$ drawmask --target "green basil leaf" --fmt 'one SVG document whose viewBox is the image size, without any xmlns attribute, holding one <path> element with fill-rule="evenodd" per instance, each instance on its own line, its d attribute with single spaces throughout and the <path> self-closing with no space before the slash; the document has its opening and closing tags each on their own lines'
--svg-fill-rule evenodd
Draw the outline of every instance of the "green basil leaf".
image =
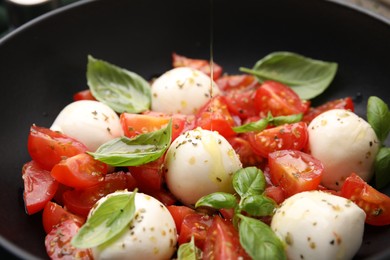
<svg viewBox="0 0 390 260">
<path fill-rule="evenodd" d="M 196 246 L 194 242 L 194 238 L 192 235 L 191 239 L 192 240 L 188 243 L 181 244 L 178 250 L 177 254 L 178 260 L 198 260 L 202 259 L 202 251 L 197 247 Z"/>
<path fill-rule="evenodd" d="M 101 204 L 88 219 L 86 223 L 81 228 L 71 242 L 73 246 L 80 248 L 91 248 L 102 244 L 113 238 L 115 236 L 123 231 L 129 224 L 133 218 L 135 213 L 135 196 L 136 192 L 129 194 L 120 194 L 111 196 L 101 203 Z"/>
<path fill-rule="evenodd" d="M 254 196 L 249 196 L 243 199 L 240 204 L 241 204 L 241 209 L 248 213 L 252 216 L 259 217 L 264 216 L 268 216 L 272 215 L 274 210 L 276 206 L 276 203 L 271 199 L 265 196 L 261 195 L 252 195 Z"/>
<path fill-rule="evenodd" d="M 87 83 L 94 97 L 98 100 L 106 104 L 119 113 L 125 112 L 134 113 L 139 113 L 149 109 L 151 104 L 151 92 L 149 83 L 139 75 L 104 61 L 95 59 L 91 56 L 88 56 L 87 75 Z"/>
<path fill-rule="evenodd" d="M 259 132 L 265 129 L 267 126 L 269 122 L 269 121 L 266 117 L 255 122 L 248 123 L 240 126 L 234 127 L 233 126 L 233 131 L 237 133 L 242 133 L 254 131 Z"/>
<path fill-rule="evenodd" d="M 388 136 L 390 131 L 390 114 L 388 106 L 384 101 L 377 97 L 372 96 L 368 98 L 367 109 L 367 120 L 374 130 L 377 136 L 381 143 L 384 143 Z"/>
<path fill-rule="evenodd" d="M 254 195 L 259 195 L 263 193 L 265 189 L 266 184 L 265 179 L 263 172 L 259 169 L 255 167 L 247 167 L 239 170 L 234 173 L 233 178 L 233 186 L 236 192 L 243 198 L 247 196 Z"/>
<path fill-rule="evenodd" d="M 296 123 L 301 121 L 303 117 L 303 115 L 301 112 L 300 114 L 296 114 L 285 116 L 283 116 L 273 117 L 271 121 L 269 122 L 276 126 L 287 124 L 289 124 Z"/>
<path fill-rule="evenodd" d="M 256 63 L 253 69 L 241 68 L 241 71 L 254 75 L 261 82 L 265 80 L 274 80 L 285 84 L 289 86 L 303 99 L 311 99 L 321 94 L 331 83 L 336 73 L 338 67 L 337 63 L 315 60 L 295 53 L 287 52 L 275 52 L 268 55 Z"/>
<path fill-rule="evenodd" d="M 375 178 L 376 188 L 379 189 L 383 188 L 388 184 L 390 183 L 390 148 L 388 147 L 382 147 L 376 156 L 375 161 Z"/>
<path fill-rule="evenodd" d="M 196 208 L 204 206 L 206 207 L 210 207 L 216 209 L 220 209 L 224 208 L 228 209 L 229 208 L 233 208 L 238 204 L 237 202 L 237 198 L 233 195 L 228 193 L 220 192 L 216 192 L 207 195 L 201 198 L 196 202 L 195 207 Z"/>
<path fill-rule="evenodd" d="M 269 226 L 259 220 L 243 216 L 244 215 L 237 215 L 240 219 L 239 226 L 239 232 L 240 242 L 243 247 L 250 257 L 255 260 L 268 259 L 275 259 L 282 260 L 287 258 L 285 252 L 283 244 Z"/>
<path fill-rule="evenodd" d="M 138 166 L 155 160 L 161 157 L 170 145 L 172 132 L 172 119 L 167 126 L 156 131 L 139 135 L 133 138 L 122 137 L 114 139 L 102 145 L 94 152 L 87 152 L 96 159 L 112 166 Z"/>
</svg>

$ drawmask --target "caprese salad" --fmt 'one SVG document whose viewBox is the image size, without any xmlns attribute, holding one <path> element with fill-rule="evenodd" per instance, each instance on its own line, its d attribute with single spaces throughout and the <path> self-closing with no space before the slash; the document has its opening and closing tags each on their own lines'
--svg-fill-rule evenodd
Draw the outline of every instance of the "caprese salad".
<svg viewBox="0 0 390 260">
<path fill-rule="evenodd" d="M 373 183 L 375 173 L 375 187 L 380 188 L 390 183 L 390 150 L 384 144 L 390 130 L 390 113 L 387 104 L 377 97 L 370 97 L 367 106 L 367 121 L 355 114 L 353 100 L 349 97 L 330 101 L 320 106 L 312 107 L 309 100 L 321 94 L 332 81 L 337 69 L 337 63 L 315 60 L 290 52 L 275 52 L 262 59 L 251 69 L 241 68 L 242 75 L 223 74 L 222 66 L 203 60 L 189 58 L 173 53 L 173 69 L 148 82 L 136 73 L 88 56 L 87 77 L 89 89 L 76 93 L 73 101 L 61 111 L 51 126 L 32 125 L 28 137 L 28 151 L 32 159 L 23 166 L 24 200 L 27 214 L 42 213 L 43 228 L 46 232 L 45 245 L 51 259 L 351 259 L 361 247 L 365 225 L 390 225 L 390 198 L 367 183 Z"/>
</svg>

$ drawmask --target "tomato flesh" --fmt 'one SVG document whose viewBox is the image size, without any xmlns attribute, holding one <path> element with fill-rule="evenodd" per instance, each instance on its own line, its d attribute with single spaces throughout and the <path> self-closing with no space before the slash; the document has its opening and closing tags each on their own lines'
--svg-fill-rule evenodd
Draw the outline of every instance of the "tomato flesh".
<svg viewBox="0 0 390 260">
<path fill-rule="evenodd" d="M 324 168 L 321 162 L 312 156 L 303 152 L 294 150 L 283 150 L 270 153 L 268 157 L 269 161 L 269 168 L 271 180 L 273 184 L 282 188 L 286 196 L 288 197 L 300 192 L 313 190 L 317 189 L 318 185 L 320 184 Z"/>
<path fill-rule="evenodd" d="M 308 135 L 307 124 L 303 122 L 300 122 L 292 124 L 287 124 L 271 128 L 269 128 L 257 133 L 247 133 L 248 138 L 254 152 L 257 154 L 266 158 L 269 153 L 280 150 L 292 149 L 295 150 L 301 150 L 306 147 L 308 139 Z"/>
<path fill-rule="evenodd" d="M 59 163 L 62 159 L 70 157 L 87 151 L 87 147 L 83 144 L 78 141 L 63 134 L 50 130 L 50 129 L 33 125 L 30 129 L 30 133 L 28 139 L 28 151 L 32 159 L 41 165 L 43 169 L 47 170 L 51 170 L 55 164 Z"/>
<path fill-rule="evenodd" d="M 302 121 L 303 121 L 309 124 L 315 117 L 324 112 L 333 109 L 344 109 L 349 110 L 353 112 L 354 110 L 354 104 L 352 98 L 348 97 L 339 99 L 329 101 L 317 107 L 310 107 L 310 108 L 305 114 Z"/>
<path fill-rule="evenodd" d="M 185 217 L 190 214 L 195 214 L 195 210 L 186 206 L 171 205 L 167 207 L 174 220 L 176 227 L 177 233 L 180 234 L 181 230 L 181 225 Z"/>
<path fill-rule="evenodd" d="M 104 176 L 107 172 L 108 168 L 106 164 L 96 160 L 91 156 L 85 153 L 79 154 L 62 161 L 54 166 L 50 174 L 59 182 L 65 185 L 76 188 L 84 188 L 92 186 L 102 181 Z"/>
<path fill-rule="evenodd" d="M 181 67 L 188 67 L 199 70 L 206 74 L 206 75 L 211 76 L 211 66 L 209 61 L 208 60 L 200 59 L 193 59 L 174 53 L 172 53 L 172 65 L 174 68 Z M 219 78 L 222 74 L 222 67 L 215 63 L 213 63 L 213 79 L 215 80 Z"/>
<path fill-rule="evenodd" d="M 24 184 L 24 189 L 23 196 L 26 210 L 29 215 L 33 214 L 43 209 L 47 202 L 51 200 L 54 197 L 59 185 L 57 181 L 51 176 L 49 171 L 42 169 L 40 165 L 34 161 L 30 161 L 23 166 L 22 172 L 22 176 Z"/>
<path fill-rule="evenodd" d="M 76 215 L 71 213 L 56 203 L 49 201 L 45 206 L 42 213 L 42 220 L 44 229 L 47 235 L 56 225 L 57 225 L 64 221 L 68 219 L 72 219 L 77 225 L 82 226 L 85 222 L 85 218 Z"/>
<path fill-rule="evenodd" d="M 207 230 L 211 225 L 212 221 L 212 217 L 198 213 L 190 214 L 185 216 L 182 223 L 178 239 L 178 243 L 179 245 L 190 242 L 192 237 L 194 237 L 194 241 L 196 246 L 202 250 L 204 246 L 207 235 Z"/>
<path fill-rule="evenodd" d="M 341 189 L 341 196 L 351 200 L 357 204 L 361 208 L 365 211 L 366 215 L 366 223 L 368 224 L 377 226 L 388 225 L 390 224 L 390 197 L 382 193 L 375 189 L 358 176 L 357 174 L 353 173 L 346 179 Z"/>
</svg>

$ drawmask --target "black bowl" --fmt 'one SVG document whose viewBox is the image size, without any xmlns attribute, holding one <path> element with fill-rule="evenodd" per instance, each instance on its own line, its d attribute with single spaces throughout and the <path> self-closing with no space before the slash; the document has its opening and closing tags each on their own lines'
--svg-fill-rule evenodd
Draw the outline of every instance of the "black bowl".
<svg viewBox="0 0 390 260">
<path fill-rule="evenodd" d="M 188 0 L 167 0 L 163 1 L 147 0 L 103 0 L 99 1 L 84 1 L 59 9 L 30 22 L 9 34 L 0 40 L 1 125 L 0 224 L 0 243 L 11 254 L 21 258 L 47 258 L 44 246 L 44 236 L 40 214 L 28 217 L 23 210 L 21 168 L 29 158 L 26 147 L 29 128 L 33 123 L 49 127 L 59 111 L 72 100 L 72 93 L 86 88 L 86 66 L 88 54 L 134 71 L 148 78 L 172 68 L 170 58 L 173 51 L 190 57 L 209 58 L 210 48 L 210 1 Z M 334 81 L 323 95 L 313 100 L 313 104 L 340 97 L 351 96 L 355 98 L 357 114 L 364 116 L 367 98 L 372 95 L 377 95 L 390 105 L 390 24 L 370 13 L 331 1 L 315 0 L 275 0 L 271 1 L 247 0 L 214 0 L 213 6 L 214 14 L 213 24 L 214 58 L 228 73 L 237 73 L 240 66 L 250 67 L 259 59 L 273 51 L 293 51 L 313 58 L 339 62 L 339 69 Z M 367 227 L 363 244 L 355 259 L 390 259 L 390 226 L 384 227 Z M 389 186 L 383 192 L 390 194 Z"/>
</svg>

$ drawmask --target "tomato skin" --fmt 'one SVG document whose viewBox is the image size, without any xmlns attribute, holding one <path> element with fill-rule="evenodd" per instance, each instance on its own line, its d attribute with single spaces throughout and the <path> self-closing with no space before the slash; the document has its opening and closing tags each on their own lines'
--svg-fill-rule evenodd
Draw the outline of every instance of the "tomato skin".
<svg viewBox="0 0 390 260">
<path fill-rule="evenodd" d="M 82 153 L 66 159 L 62 161 L 54 166 L 51 172 L 52 177 L 62 184 L 75 188 L 83 189 L 94 185 L 102 181 L 104 176 L 108 172 L 108 167 L 106 164 L 96 160 L 91 156 L 85 153 Z"/>
<path fill-rule="evenodd" d="M 294 114 L 305 113 L 309 107 L 309 103 L 301 100 L 297 94 L 289 87 L 281 83 L 273 81 L 265 81 L 256 91 L 254 98 L 255 102 L 255 106 L 259 113 L 266 115 L 270 112 L 274 116 L 290 115 Z"/>
<path fill-rule="evenodd" d="M 47 253 L 51 259 L 56 260 L 70 260 L 74 259 L 87 260 L 93 259 L 92 252 L 88 249 L 78 249 L 71 245 L 71 241 L 81 227 L 71 219 L 67 219 L 56 226 L 46 235 L 45 240 L 45 245 Z"/>
<path fill-rule="evenodd" d="M 217 79 L 216 83 L 221 90 L 227 92 L 233 90 L 252 89 L 259 86 L 257 80 L 254 76 L 246 74 L 241 74 L 243 75 L 224 75 Z"/>
<path fill-rule="evenodd" d="M 303 152 L 294 150 L 281 150 L 269 154 L 268 158 L 269 160 L 269 167 L 271 180 L 274 185 L 282 188 L 286 196 L 289 197 L 297 193 L 304 191 L 316 190 L 319 184 L 320 184 L 324 168 L 321 162 L 312 156 Z"/>
<path fill-rule="evenodd" d="M 143 165 L 137 166 L 129 166 L 128 169 L 133 177 L 134 177 L 137 183 L 138 188 L 143 192 L 150 190 L 160 190 L 162 186 L 163 182 L 163 169 L 164 155 L 155 161 L 147 163 Z"/>
<path fill-rule="evenodd" d="M 334 109 L 345 109 L 354 112 L 354 105 L 353 101 L 351 97 L 348 97 L 339 99 L 329 101 L 317 107 L 310 107 L 308 111 L 304 114 L 302 121 L 306 122 L 308 124 L 317 116 L 322 113 L 329 110 Z"/>
<path fill-rule="evenodd" d="M 42 213 L 42 220 L 44 229 L 47 235 L 56 225 L 57 225 L 64 221 L 68 219 L 72 219 L 78 226 L 82 226 L 85 222 L 85 218 L 76 215 L 71 213 L 56 203 L 49 201 L 45 206 Z"/>
<path fill-rule="evenodd" d="M 307 144 L 308 140 L 308 135 L 307 124 L 303 122 L 297 122 L 299 123 L 288 124 L 266 129 L 260 132 L 256 133 L 247 133 L 248 138 L 254 152 L 259 155 L 267 158 L 268 154 L 275 151 L 282 150 L 290 149 L 297 150 L 301 150 L 305 148 Z"/>
<path fill-rule="evenodd" d="M 366 215 L 366 219 L 365 221 L 367 224 L 377 226 L 390 225 L 390 197 L 380 192 L 368 184 L 356 174 L 352 173 L 345 181 L 341 189 L 341 196 L 351 200 L 357 204 L 361 208 L 365 211 Z"/>
<path fill-rule="evenodd" d="M 274 200 L 278 205 L 282 203 L 286 198 L 284 194 L 284 193 L 283 189 L 279 186 L 270 186 L 266 187 L 266 188 L 264 192 L 264 196 L 265 195 L 270 198 Z"/>
<path fill-rule="evenodd" d="M 172 216 L 174 220 L 176 227 L 177 233 L 180 234 L 181 230 L 181 225 L 185 217 L 190 214 L 195 214 L 196 212 L 195 210 L 186 206 L 169 205 L 171 206 L 167 206 L 167 208 Z"/>
<path fill-rule="evenodd" d="M 228 109 L 231 114 L 237 116 L 243 120 L 258 115 L 258 113 L 256 109 L 255 108 L 255 104 L 254 97 L 256 90 L 254 89 L 240 89 L 236 90 L 231 90 L 224 94 L 225 97 Z"/>
<path fill-rule="evenodd" d="M 59 185 L 57 181 L 51 176 L 49 171 L 43 169 L 38 163 L 34 161 L 30 161 L 25 164 L 22 169 L 22 176 L 24 184 L 24 188 L 23 195 L 25 206 L 26 212 L 30 215 L 38 212 L 43 209 L 47 202 L 51 200 L 54 197 Z"/>
<path fill-rule="evenodd" d="M 129 173 L 121 172 L 117 172 L 108 174 L 104 178 L 104 180 L 93 186 L 85 189 L 77 190 L 69 190 L 64 192 L 63 197 L 64 204 L 67 209 L 73 213 L 85 217 L 87 217 L 90 210 L 99 199 L 109 194 L 118 190 L 125 190 L 123 189 L 134 190 L 136 187 L 136 182 L 134 178 Z"/>
<path fill-rule="evenodd" d="M 216 131 L 220 134 L 226 138 L 237 135 L 232 128 L 235 124 L 234 120 L 229 111 L 228 110 L 226 102 L 224 96 L 215 96 L 207 103 L 200 109 L 196 116 L 196 121 L 195 126 L 203 128 L 201 129 Z"/>
<path fill-rule="evenodd" d="M 211 226 L 212 222 L 212 217 L 198 213 L 193 214 L 189 214 L 185 216 L 182 222 L 180 231 L 178 239 L 178 243 L 179 245 L 190 242 L 193 235 L 194 241 L 196 246 L 202 250 L 204 246 L 207 235 L 207 229 Z"/>
<path fill-rule="evenodd" d="M 251 259 L 242 247 L 239 240 L 239 235 L 237 231 L 234 227 L 231 221 L 223 220 L 220 216 L 215 216 L 209 229 L 208 230 L 206 239 L 203 251 L 203 259 L 206 260 L 213 259 L 217 260 L 234 259 Z"/>
<path fill-rule="evenodd" d="M 175 53 L 172 53 L 172 65 L 174 68 L 181 67 L 188 67 L 199 70 L 206 74 L 206 75 L 211 76 L 211 66 L 209 61 L 208 60 L 198 59 L 193 59 L 182 56 Z M 215 80 L 219 78 L 222 74 L 223 70 L 221 66 L 220 66 L 214 62 L 213 65 L 213 80 Z"/>
<path fill-rule="evenodd" d="M 28 151 L 32 159 L 41 165 L 43 169 L 50 171 L 53 167 L 55 165 L 65 158 L 73 156 L 87 151 L 87 147 L 83 144 L 76 140 L 60 133 L 53 131 L 48 128 L 40 127 L 33 125 L 30 129 L 30 133 L 28 137 Z"/>
<path fill-rule="evenodd" d="M 95 101 L 96 100 L 95 97 L 94 97 L 89 89 L 85 89 L 85 90 L 80 91 L 76 93 L 73 95 L 73 99 L 74 101 L 87 100 L 91 100 Z"/>
<path fill-rule="evenodd" d="M 120 122 L 125 135 L 126 136 L 131 138 L 141 134 L 152 132 L 160 129 L 165 126 L 169 123 L 169 118 L 161 117 L 157 117 L 149 115 L 125 113 L 120 114 Z"/>
<path fill-rule="evenodd" d="M 260 168 L 264 164 L 265 160 L 264 158 L 254 153 L 254 152 L 249 142 L 245 137 L 245 135 L 241 136 L 234 136 L 227 139 L 229 143 L 230 143 L 237 154 L 238 154 L 243 165 L 243 167 L 254 166 L 256 166 Z"/>
</svg>

